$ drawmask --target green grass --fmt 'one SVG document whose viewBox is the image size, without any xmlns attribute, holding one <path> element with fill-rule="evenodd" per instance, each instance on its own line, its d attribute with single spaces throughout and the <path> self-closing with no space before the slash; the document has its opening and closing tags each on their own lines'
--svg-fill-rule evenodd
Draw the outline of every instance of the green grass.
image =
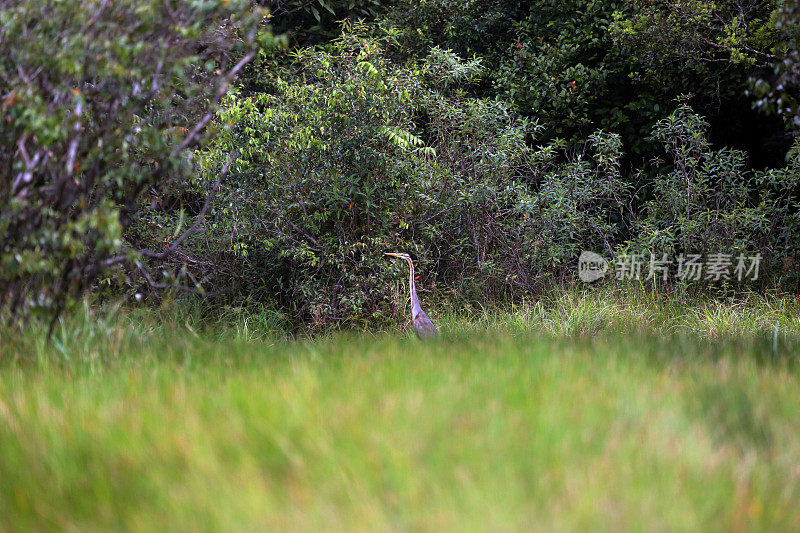
<svg viewBox="0 0 800 533">
<path fill-rule="evenodd" d="M 114 315 L 79 313 L 59 327 L 48 345 L 38 329 L 19 336 L 4 332 L 0 358 L 0 530 L 55 529 L 84 530 L 438 530 L 734 530 L 795 531 L 800 529 L 800 334 L 796 300 L 757 298 L 737 303 L 693 302 L 645 294 L 565 293 L 547 301 L 498 312 L 477 312 L 467 319 L 435 309 L 443 338 L 428 344 L 395 332 L 290 340 L 279 334 L 268 317 L 233 316 L 223 323 L 202 328 L 191 316 L 172 310 L 151 318 L 141 311 Z"/>
</svg>

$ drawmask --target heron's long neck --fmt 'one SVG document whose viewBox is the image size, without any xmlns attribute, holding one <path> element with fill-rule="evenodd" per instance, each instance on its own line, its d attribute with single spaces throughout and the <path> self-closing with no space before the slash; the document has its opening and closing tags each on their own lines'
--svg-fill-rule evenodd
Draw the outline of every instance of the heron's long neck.
<svg viewBox="0 0 800 533">
<path fill-rule="evenodd" d="M 416 293 L 415 286 L 415 276 L 413 264 L 410 258 L 408 261 L 410 269 L 410 278 L 409 283 L 412 308 L 412 317 L 416 316 L 421 310 L 421 307 Z"/>
</svg>

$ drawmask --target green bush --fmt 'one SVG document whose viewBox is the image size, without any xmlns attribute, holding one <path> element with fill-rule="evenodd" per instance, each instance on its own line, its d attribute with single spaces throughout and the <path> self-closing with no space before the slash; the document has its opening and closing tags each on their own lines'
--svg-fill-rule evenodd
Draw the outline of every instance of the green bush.
<svg viewBox="0 0 800 533">
<path fill-rule="evenodd" d="M 230 80 L 228 71 L 247 51 L 244 47 L 256 37 L 257 13 L 250 14 L 248 1 L 180 2 L 171 7 L 169 2 L 124 0 L 112 2 L 73 0 L 60 2 L 0 0 L 0 107 L 0 171 L 6 177 L 0 181 L 0 312 L 5 318 L 24 317 L 39 309 L 55 314 L 107 272 L 136 258 L 123 247 L 123 234 L 136 216 L 142 199 L 150 188 L 179 188 L 189 166 L 184 150 L 196 142 L 209 106 Z M 230 17 L 237 12 L 237 23 Z"/>
<path fill-rule="evenodd" d="M 337 40 L 331 53 L 306 48 L 297 52 L 292 69 L 276 82 L 274 94 L 229 95 L 219 116 L 221 131 L 211 150 L 200 155 L 202 164 L 214 173 L 222 158 L 234 151 L 240 152 L 230 177 L 222 184 L 221 199 L 214 211 L 214 249 L 225 251 L 228 261 L 244 266 L 242 289 L 258 300 L 275 299 L 307 323 L 349 322 L 355 317 L 370 317 L 386 307 L 387 263 L 380 253 L 400 242 L 389 237 L 396 227 L 407 180 L 403 174 L 413 160 L 411 146 L 420 141 L 410 134 L 415 85 L 409 72 L 390 66 L 378 44 L 353 34 Z"/>
<path fill-rule="evenodd" d="M 614 131 L 631 120 L 623 106 L 633 104 L 641 97 L 630 93 L 628 74 L 630 69 L 628 58 L 620 56 L 619 50 L 612 44 L 608 31 L 614 7 L 608 2 L 600 0 L 571 0 L 559 2 L 537 1 L 514 27 L 514 39 L 508 42 L 494 79 L 495 88 L 517 104 L 522 112 L 538 117 L 545 126 L 547 137 L 565 137 L 581 143 L 591 131 L 599 127 Z"/>
<path fill-rule="evenodd" d="M 537 124 L 521 119 L 513 106 L 500 100 L 468 98 L 458 95 L 448 98 L 435 93 L 426 100 L 427 127 L 436 156 L 425 161 L 426 174 L 442 177 L 431 184 L 422 204 L 436 216 L 422 215 L 427 224 L 418 230 L 436 251 L 438 268 L 444 272 L 443 281 L 470 300 L 484 303 L 498 299 L 509 299 L 540 288 L 542 284 L 567 275 L 581 249 L 603 249 L 609 252 L 619 228 L 626 191 L 620 175 L 621 143 L 618 135 L 596 132 L 584 150 L 567 156 L 561 142 L 533 148 L 531 138 L 541 129 Z"/>
<path fill-rule="evenodd" d="M 436 48 L 420 63 L 402 67 L 386 59 L 393 35 L 378 39 L 369 38 L 358 24 L 327 48 L 297 50 L 293 65 L 276 80 L 273 93 L 231 94 L 219 116 L 220 137 L 199 158 L 209 175 L 198 180 L 197 187 L 206 188 L 228 152 L 240 151 L 230 176 L 223 181 L 220 201 L 213 210 L 206 247 L 193 255 L 219 258 L 220 270 L 238 272 L 238 290 L 256 301 L 275 303 L 310 328 L 380 321 L 397 312 L 397 283 L 405 278 L 384 259 L 383 251 L 408 250 L 417 261 L 422 297 L 433 294 L 427 290 L 445 287 L 470 302 L 516 297 L 537 288 L 555 272 L 563 275 L 581 246 L 610 250 L 617 231 L 625 190 L 619 173 L 620 137 L 599 133 L 592 138 L 592 156 L 576 156 L 566 161 L 559 145 L 535 149 L 529 144 L 537 124 L 519 119 L 514 107 L 500 100 L 467 97 L 463 89 L 484 75 L 480 61 L 463 60 L 453 52 Z"/>
<path fill-rule="evenodd" d="M 771 267 L 776 279 L 788 260 L 796 254 L 800 236 L 798 217 L 800 210 L 800 157 L 795 149 L 786 168 L 752 171 L 747 164 L 747 153 L 726 148 L 713 150 L 708 140 L 708 123 L 683 102 L 670 116 L 656 123 L 653 134 L 668 153 L 668 162 L 652 181 L 652 199 L 647 202 L 633 229 L 633 245 L 659 256 L 664 253 L 674 256 L 680 253 L 761 254 Z"/>
<path fill-rule="evenodd" d="M 476 96 L 500 97 L 514 103 L 524 117 L 536 118 L 542 126 L 539 138 L 545 142 L 563 137 L 575 147 L 582 145 L 593 131 L 601 129 L 621 135 L 628 164 L 640 165 L 659 152 L 659 147 L 646 141 L 653 125 L 669 111 L 680 94 L 693 93 L 692 105 L 714 125 L 713 143 L 749 150 L 757 167 L 777 166 L 791 143 L 784 138 L 782 122 L 752 109 L 753 99 L 748 90 L 757 95 L 757 105 L 791 119 L 797 74 L 792 53 L 796 48 L 796 20 L 791 3 L 676 0 L 657 2 L 634 0 L 607 2 L 599 0 L 533 1 L 501 0 L 483 1 L 425 0 L 395 0 L 380 20 L 399 29 L 401 47 L 396 56 L 422 58 L 435 46 L 452 50 L 464 57 L 478 55 L 489 74 L 469 92 Z"/>
</svg>

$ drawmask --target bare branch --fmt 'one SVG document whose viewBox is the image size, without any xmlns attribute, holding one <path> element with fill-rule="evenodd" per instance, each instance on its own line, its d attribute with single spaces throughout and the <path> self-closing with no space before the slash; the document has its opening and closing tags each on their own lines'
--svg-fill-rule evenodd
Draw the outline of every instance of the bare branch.
<svg viewBox="0 0 800 533">
<path fill-rule="evenodd" d="M 25 171 L 18 174 L 12 186 L 11 191 L 12 196 L 33 180 L 33 173 L 43 153 L 41 150 L 36 151 L 32 159 L 28 153 L 25 144 L 27 140 L 27 135 L 23 135 L 18 141 L 17 145 L 19 149 L 19 152 L 25 163 Z"/>
<path fill-rule="evenodd" d="M 139 250 L 142 255 L 155 259 L 163 259 L 171 254 L 192 234 L 198 230 L 212 201 L 219 189 L 222 179 L 227 175 L 230 165 L 235 158 L 235 154 L 230 156 L 223 166 L 205 202 L 191 227 L 182 234 L 167 248 L 162 253 L 157 253 L 147 250 Z"/>
<path fill-rule="evenodd" d="M 222 97 L 226 94 L 231 82 L 239 71 L 250 61 L 255 57 L 255 53 L 254 49 L 244 56 L 222 79 L 219 87 L 213 101 L 214 105 L 218 104 Z M 195 142 L 197 137 L 206 125 L 214 116 L 214 111 L 210 111 L 198 122 L 186 136 L 181 144 L 175 147 L 172 152 L 172 156 L 177 155 Z"/>
<path fill-rule="evenodd" d="M 82 29 L 83 33 L 87 33 L 89 28 L 95 23 L 102 14 L 109 3 L 109 0 L 102 0 L 101 5 L 97 9 L 92 15 L 91 17 L 87 22 Z"/>
<path fill-rule="evenodd" d="M 66 167 L 67 176 L 72 176 L 74 172 L 75 168 L 74 164 L 78 145 L 81 137 L 80 133 L 82 128 L 82 124 L 80 119 L 82 112 L 83 104 L 80 98 L 77 98 L 76 108 L 74 112 L 76 119 L 73 129 L 75 136 L 70 142 L 68 150 L 68 157 Z"/>
</svg>

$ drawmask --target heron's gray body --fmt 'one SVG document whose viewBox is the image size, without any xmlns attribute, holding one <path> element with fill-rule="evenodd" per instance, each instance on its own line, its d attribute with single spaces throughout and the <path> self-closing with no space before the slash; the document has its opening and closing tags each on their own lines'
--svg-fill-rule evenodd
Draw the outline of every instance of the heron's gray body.
<svg viewBox="0 0 800 533">
<path fill-rule="evenodd" d="M 420 339 L 430 338 L 438 336 L 438 332 L 436 327 L 428 317 L 424 311 L 420 310 L 416 315 L 412 314 L 413 318 L 413 324 L 415 332 Z"/>
</svg>

